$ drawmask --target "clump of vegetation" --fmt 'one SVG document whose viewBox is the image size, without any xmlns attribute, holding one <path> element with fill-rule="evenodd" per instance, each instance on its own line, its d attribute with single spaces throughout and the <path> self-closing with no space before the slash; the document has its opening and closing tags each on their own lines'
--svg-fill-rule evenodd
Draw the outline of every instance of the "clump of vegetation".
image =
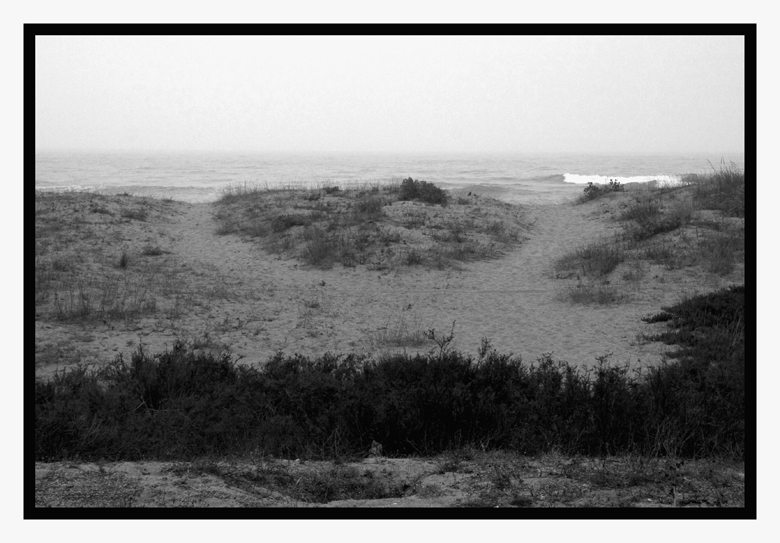
<svg viewBox="0 0 780 543">
<path fill-rule="evenodd" d="M 626 258 L 621 242 L 616 239 L 604 239 L 582 245 L 567 253 L 555 261 L 553 267 L 556 272 L 573 272 L 582 276 L 603 277 L 612 272 Z"/>
<path fill-rule="evenodd" d="M 578 203 L 584 203 L 598 198 L 613 192 L 622 192 L 626 189 L 621 183 L 616 180 L 611 180 L 605 184 L 596 184 L 592 182 L 588 182 L 587 186 L 584 188 L 583 193 L 577 200 Z"/>
<path fill-rule="evenodd" d="M 662 338 L 682 346 L 675 359 L 632 375 L 627 365 L 611 365 L 608 353 L 591 370 L 543 356 L 529 366 L 516 357 L 500 354 L 485 340 L 475 360 L 449 348 L 452 334 L 441 336 L 430 330 L 428 337 L 438 345 L 426 355 L 395 354 L 376 361 L 355 355 L 339 356 L 328 354 L 317 359 L 277 354 L 263 368 L 236 365 L 228 355 L 196 353 L 183 344 L 155 356 L 138 349 L 127 364 L 121 356 L 108 366 L 93 370 L 78 368 L 35 383 L 35 459 L 43 461 L 71 458 L 98 459 L 190 459 L 209 455 L 242 454 L 257 450 L 284 458 L 340 458 L 352 455 L 365 456 L 375 440 L 388 455 L 435 454 L 464 447 L 512 450 L 528 454 L 555 451 L 568 455 L 631 454 L 692 457 L 744 455 L 745 408 L 744 397 L 744 291 L 741 287 L 695 299 L 666 310 L 675 329 Z"/>
<path fill-rule="evenodd" d="M 181 271 L 180 267 L 162 259 L 138 258 L 159 256 L 168 252 L 134 234 L 148 227 L 126 218 L 163 220 L 177 203 L 144 197 L 103 195 L 85 192 L 55 193 L 35 191 L 35 296 L 36 312 L 43 317 L 66 321 L 88 321 L 130 320 L 174 306 L 180 298 L 181 282 L 176 280 Z M 121 239 L 121 249 L 117 253 L 117 244 Z"/>
<path fill-rule="evenodd" d="M 682 177 L 682 183 L 693 187 L 693 196 L 695 205 L 700 209 L 722 210 L 727 216 L 745 217 L 745 171 L 740 169 L 732 162 L 730 165 L 721 164 L 720 169 L 708 174 L 689 174 Z"/>
<path fill-rule="evenodd" d="M 462 208 L 431 206 L 398 206 L 393 203 L 414 198 L 427 203 L 446 204 L 446 192 L 432 184 L 407 178 L 402 184 L 372 185 L 333 190 L 329 187 L 313 189 L 259 189 L 246 186 L 230 187 L 216 204 L 217 233 L 221 235 L 236 233 L 259 239 L 269 251 L 297 258 L 309 265 L 326 269 L 338 263 L 349 268 L 362 265 L 371 270 L 383 270 L 420 265 L 439 269 L 457 267 L 458 263 L 497 257 L 519 241 L 519 223 L 516 209 L 509 205 L 487 199 L 472 203 L 476 212 L 488 206 L 490 211 L 475 215 Z"/>
<path fill-rule="evenodd" d="M 635 281 L 638 261 L 649 261 L 670 270 L 693 266 L 700 266 L 705 272 L 720 276 L 727 276 L 739 269 L 737 264 L 744 260 L 744 223 L 740 221 L 744 216 L 744 172 L 739 170 L 732 164 L 710 174 L 681 176 L 681 184 L 646 188 L 625 199 L 619 198 L 613 201 L 619 209 L 615 219 L 624 223 L 623 233 L 607 243 L 601 240 L 578 247 L 559 258 L 553 266 L 557 278 L 578 278 L 578 284 L 568 286 L 561 294 L 561 298 L 580 303 L 610 303 L 630 298 L 621 288 L 620 280 Z M 589 188 L 581 201 L 592 199 L 593 195 L 611 191 L 609 186 Z M 624 261 L 633 269 L 613 277 L 612 273 Z"/>
<path fill-rule="evenodd" d="M 147 209 L 124 209 L 121 213 L 122 217 L 127 219 L 141 221 L 146 221 L 149 215 Z"/>
<path fill-rule="evenodd" d="M 446 205 L 448 201 L 447 192 L 431 183 L 415 180 L 410 177 L 403 180 L 400 187 L 400 200 L 418 200 L 430 204 Z"/>
<path fill-rule="evenodd" d="M 637 242 L 652 238 L 660 234 L 676 230 L 689 222 L 692 211 L 679 204 L 666 211 L 661 198 L 652 195 L 648 197 L 641 196 L 631 203 L 628 208 L 619 215 L 618 220 L 623 221 L 632 221 L 632 226 L 627 229 L 627 237 Z"/>
</svg>

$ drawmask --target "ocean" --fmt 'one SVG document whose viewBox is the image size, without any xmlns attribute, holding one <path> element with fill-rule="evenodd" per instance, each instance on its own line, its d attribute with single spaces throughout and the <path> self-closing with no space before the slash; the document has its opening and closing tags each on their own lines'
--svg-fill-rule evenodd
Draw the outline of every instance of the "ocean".
<svg viewBox="0 0 780 543">
<path fill-rule="evenodd" d="M 723 155 L 683 154 L 674 155 L 502 154 L 413 155 L 409 154 L 254 154 L 250 153 L 76 152 L 41 152 L 35 155 L 35 189 L 46 191 L 96 191 L 110 194 L 125 193 L 194 202 L 215 201 L 226 187 L 245 184 L 271 187 L 369 184 L 397 182 L 407 177 L 431 182 L 447 190 L 467 189 L 511 203 L 555 203 L 573 199 L 580 191 L 575 188 L 591 182 L 605 183 L 612 179 L 625 183 L 657 180 L 664 183 L 674 183 L 682 174 L 711 172 L 723 163 L 744 169 L 744 154 Z"/>
</svg>

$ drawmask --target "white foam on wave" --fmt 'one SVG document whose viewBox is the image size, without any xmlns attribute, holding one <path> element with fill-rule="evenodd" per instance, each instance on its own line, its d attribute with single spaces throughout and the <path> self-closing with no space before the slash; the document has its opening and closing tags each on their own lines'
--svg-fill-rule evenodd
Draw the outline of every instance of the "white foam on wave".
<svg viewBox="0 0 780 543">
<path fill-rule="evenodd" d="M 564 176 L 564 181 L 568 183 L 579 184 L 585 184 L 589 183 L 598 184 L 606 184 L 613 180 L 622 184 L 633 183 L 642 183 L 655 182 L 660 186 L 673 186 L 678 185 L 682 182 L 680 176 L 672 175 L 654 175 L 632 176 L 618 176 L 586 175 L 565 173 Z"/>
</svg>

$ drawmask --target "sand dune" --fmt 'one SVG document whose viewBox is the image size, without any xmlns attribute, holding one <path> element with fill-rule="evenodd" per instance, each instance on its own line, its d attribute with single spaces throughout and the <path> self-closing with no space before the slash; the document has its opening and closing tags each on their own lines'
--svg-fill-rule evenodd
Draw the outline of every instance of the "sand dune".
<svg viewBox="0 0 780 543">
<path fill-rule="evenodd" d="M 575 274 L 557 275 L 552 266 L 558 257 L 589 241 L 609 238 L 623 227 L 611 218 L 629 193 L 582 205 L 573 205 L 570 200 L 560 203 L 532 203 L 512 207 L 523 225 L 519 243 L 501 257 L 442 270 L 411 266 L 371 271 L 364 266 L 319 269 L 306 266 L 298 260 L 269 253 L 256 241 L 235 235 L 218 236 L 214 205 L 91 195 L 62 200 L 35 219 L 60 221 L 65 232 L 75 223 L 80 229 L 52 250 L 75 258 L 74 277 L 115 265 L 110 261 L 123 251 L 132 257 L 125 274 L 138 273 L 159 285 L 155 310 L 127 320 L 59 319 L 51 317 L 51 302 L 36 307 L 36 373 L 42 376 L 76 363 L 105 363 L 121 352 L 127 357 L 141 342 L 150 352 L 170 348 L 178 338 L 205 349 L 230 351 L 244 363 L 262 363 L 277 351 L 307 355 L 356 352 L 374 355 L 395 351 L 425 352 L 435 344 L 387 340 L 432 329 L 445 334 L 454 329 L 453 348 L 475 354 L 484 336 L 501 352 L 511 352 L 530 363 L 543 353 L 553 353 L 554 358 L 584 365 L 594 364 L 596 357 L 612 352 L 612 362 L 657 363 L 666 346 L 638 341 L 638 336 L 653 329 L 640 319 L 680 300 L 683 295 L 712 290 L 739 280 L 741 268 L 726 277 L 708 274 L 693 266 L 670 270 L 645 262 L 641 280 L 622 281 L 620 268 L 609 279 L 625 297 L 619 304 L 573 304 L 564 293 L 580 284 Z M 133 220 L 126 210 L 127 206 L 150 209 L 145 220 Z M 163 253 L 152 257 L 143 253 L 151 244 Z"/>
</svg>

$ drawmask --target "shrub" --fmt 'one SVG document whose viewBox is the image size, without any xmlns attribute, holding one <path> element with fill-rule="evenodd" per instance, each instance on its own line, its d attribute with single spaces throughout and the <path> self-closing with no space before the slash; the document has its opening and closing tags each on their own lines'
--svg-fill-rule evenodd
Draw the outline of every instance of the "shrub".
<svg viewBox="0 0 780 543">
<path fill-rule="evenodd" d="M 583 203 L 598 198 L 611 192 L 621 192 L 625 190 L 624 186 L 619 182 L 615 180 L 611 180 L 606 184 L 600 185 L 589 182 L 583 191 L 583 194 L 578 198 L 578 203 Z"/>
<path fill-rule="evenodd" d="M 403 180 L 401 184 L 399 199 L 403 201 L 414 200 L 418 200 L 430 204 L 435 204 L 446 205 L 448 200 L 446 191 L 437 187 L 433 184 L 428 182 L 415 180 L 410 177 Z"/>
</svg>

